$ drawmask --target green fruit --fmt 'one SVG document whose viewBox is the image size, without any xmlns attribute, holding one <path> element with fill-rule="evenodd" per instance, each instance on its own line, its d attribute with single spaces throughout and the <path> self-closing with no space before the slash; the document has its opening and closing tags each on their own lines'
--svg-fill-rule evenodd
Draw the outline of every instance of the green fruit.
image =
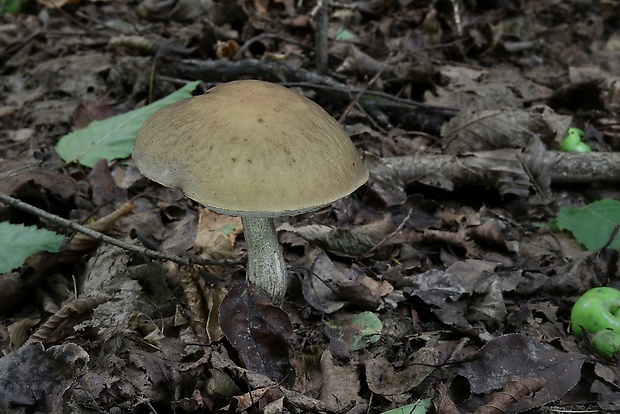
<svg viewBox="0 0 620 414">
<path fill-rule="evenodd" d="M 560 146 L 560 151 L 571 152 L 592 152 L 591 148 L 585 143 L 581 141 L 581 139 L 585 133 L 581 130 L 577 128 L 569 128 L 566 136 L 563 140 Z"/>
<path fill-rule="evenodd" d="M 578 153 L 592 152 L 592 150 L 587 144 L 583 142 L 578 142 L 573 148 L 572 152 L 580 152 Z"/>
<path fill-rule="evenodd" d="M 571 323 L 574 334 L 578 337 L 582 338 L 584 329 L 591 333 L 596 333 L 600 331 L 609 330 L 616 332 L 620 335 L 620 290 L 609 287 L 598 287 L 590 290 L 585 293 L 577 300 L 572 309 L 571 314 Z"/>
<path fill-rule="evenodd" d="M 572 152 L 575 146 L 581 142 L 579 135 L 575 134 L 571 134 L 569 133 L 563 140 L 561 144 L 560 149 L 562 151 L 568 152 Z"/>
<path fill-rule="evenodd" d="M 567 134 L 570 135 L 575 135 L 579 137 L 581 139 L 585 134 L 586 133 L 582 130 L 578 128 L 571 127 L 570 129 L 569 127 Z"/>
<path fill-rule="evenodd" d="M 614 331 L 610 330 L 603 330 L 595 334 L 592 338 L 592 345 L 596 353 L 600 356 L 606 359 L 612 359 L 620 353 L 620 334 Z"/>
</svg>

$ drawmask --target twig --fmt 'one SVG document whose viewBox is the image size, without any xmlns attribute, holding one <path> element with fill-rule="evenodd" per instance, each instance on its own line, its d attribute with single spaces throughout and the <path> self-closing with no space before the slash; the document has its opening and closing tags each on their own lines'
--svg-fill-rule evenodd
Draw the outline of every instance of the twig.
<svg viewBox="0 0 620 414">
<path fill-rule="evenodd" d="M 402 183 L 408 183 L 416 181 L 422 177 L 433 176 L 441 176 L 453 182 L 454 186 L 473 185 L 486 185 L 493 184 L 496 178 L 493 168 L 499 166 L 502 158 L 508 158 L 516 160 L 523 155 L 520 149 L 501 150 L 476 152 L 465 155 L 443 154 L 420 154 L 413 156 L 390 157 L 380 158 L 367 153 L 366 160 L 374 158 L 372 165 L 371 176 L 380 177 L 386 180 L 398 180 Z M 543 163 L 549 165 L 548 170 L 553 184 L 566 183 L 577 183 L 620 182 L 620 152 L 605 152 L 575 153 L 552 151 L 546 151 L 539 155 Z M 496 152 L 498 157 L 493 156 Z"/>
<path fill-rule="evenodd" d="M 318 72 L 324 75 L 328 70 L 328 62 L 329 58 L 328 51 L 328 37 L 329 15 L 329 0 L 317 0 L 317 4 L 310 14 L 312 16 L 316 18 L 316 32 L 315 39 L 316 45 L 315 49 L 316 57 L 315 61 Z"/>
<path fill-rule="evenodd" d="M 168 260 L 185 265 L 233 265 L 242 263 L 241 260 L 232 261 L 228 260 L 198 259 L 192 259 L 149 249 L 145 247 L 135 245 L 121 241 L 89 228 L 58 216 L 50 213 L 17 199 L 0 192 L 0 201 L 10 206 L 37 216 L 69 229 L 86 235 L 98 241 L 107 243 L 121 248 L 130 251 L 150 257 L 155 259 Z"/>
<path fill-rule="evenodd" d="M 359 91 L 355 97 L 349 104 L 341 116 L 338 121 L 341 124 L 343 124 L 348 114 L 353 107 L 356 106 L 363 95 L 368 92 L 369 88 L 375 83 L 388 66 L 391 60 L 392 54 L 390 53 L 379 69 L 370 81 L 368 82 L 364 88 Z"/>
<path fill-rule="evenodd" d="M 259 41 L 266 39 L 274 39 L 301 47 L 302 48 L 308 48 L 309 46 L 295 40 L 289 39 L 277 34 L 267 33 L 262 33 L 246 40 L 232 56 L 231 60 L 237 60 L 241 58 L 243 54 L 250 46 Z"/>
<path fill-rule="evenodd" d="M 596 251 L 599 252 L 608 248 L 614 241 L 620 230 L 620 225 L 615 225 L 611 232 L 609 237 L 605 244 L 600 248 Z"/>
<path fill-rule="evenodd" d="M 400 231 L 411 217 L 415 206 L 411 206 L 407 212 L 406 216 L 403 219 L 395 229 L 367 251 L 358 257 L 358 261 L 366 257 L 377 249 L 386 242 L 392 237 Z"/>
<path fill-rule="evenodd" d="M 365 153 L 365 163 L 370 172 L 369 186 L 385 197 L 389 198 L 391 203 L 398 203 L 404 201 L 406 197 L 404 189 L 407 184 L 418 182 L 452 191 L 453 188 L 471 185 L 494 187 L 501 191 L 506 188 L 510 189 L 512 194 L 520 194 L 513 191 L 518 190 L 527 193 L 532 184 L 532 179 L 523 168 L 524 162 L 529 166 L 532 161 L 538 164 L 536 177 L 550 177 L 550 184 L 573 183 L 620 183 L 620 152 L 605 152 L 573 153 L 553 151 L 545 151 L 535 154 L 525 154 L 521 149 L 500 149 L 498 150 L 476 152 L 463 155 L 425 153 L 412 156 L 390 157 L 381 158 L 371 153 Z M 507 181 L 515 184 L 511 187 L 501 187 Z"/>
<path fill-rule="evenodd" d="M 305 82 L 284 82 L 283 85 L 288 86 L 305 87 L 315 89 L 324 89 L 344 93 L 358 93 L 362 92 L 366 95 L 374 96 L 408 106 L 424 108 L 442 111 L 451 114 L 456 115 L 459 110 L 455 108 L 429 104 L 395 96 L 385 92 L 353 88 L 341 86 L 314 84 Z"/>
</svg>

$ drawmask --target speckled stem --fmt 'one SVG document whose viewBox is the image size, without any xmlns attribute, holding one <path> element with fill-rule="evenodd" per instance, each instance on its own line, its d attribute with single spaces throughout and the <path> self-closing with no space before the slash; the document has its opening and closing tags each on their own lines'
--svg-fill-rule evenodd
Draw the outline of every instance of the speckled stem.
<svg viewBox="0 0 620 414">
<path fill-rule="evenodd" d="M 262 288 L 270 295 L 272 302 L 276 305 L 281 305 L 284 299 L 287 284 L 286 267 L 282 253 L 281 247 L 278 242 L 273 219 L 264 217 L 242 217 L 244 229 L 244 234 L 248 250 L 248 258 L 246 280 L 255 284 Z"/>
</svg>

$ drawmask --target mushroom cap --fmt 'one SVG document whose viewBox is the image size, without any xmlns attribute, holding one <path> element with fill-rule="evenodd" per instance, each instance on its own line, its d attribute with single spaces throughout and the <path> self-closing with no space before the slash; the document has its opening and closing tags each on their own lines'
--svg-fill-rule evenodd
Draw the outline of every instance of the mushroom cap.
<svg viewBox="0 0 620 414">
<path fill-rule="evenodd" d="M 316 103 L 297 93 L 280 85 L 254 80 L 243 80 L 221 84 L 200 95 L 167 106 L 154 113 L 139 130 L 132 156 L 141 172 L 146 176 L 162 185 L 181 189 L 187 196 L 216 211 L 232 215 L 266 217 L 298 214 L 317 209 L 348 195 L 368 180 L 368 172 L 353 143 L 338 123 Z"/>
</svg>

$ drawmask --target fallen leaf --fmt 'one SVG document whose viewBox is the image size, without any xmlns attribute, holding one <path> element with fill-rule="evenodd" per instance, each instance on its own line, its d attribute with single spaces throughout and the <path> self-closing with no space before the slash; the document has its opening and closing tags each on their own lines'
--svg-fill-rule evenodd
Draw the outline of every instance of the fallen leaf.
<svg viewBox="0 0 620 414">
<path fill-rule="evenodd" d="M 230 290 L 220 305 L 219 312 L 219 320 L 223 333 L 231 344 L 238 352 L 247 369 L 267 376 L 276 382 L 292 383 L 295 377 L 288 353 L 288 340 L 292 335 L 292 327 L 287 314 L 282 309 L 272 305 L 268 295 L 263 291 L 254 285 L 238 284 Z"/>
<path fill-rule="evenodd" d="M 532 378 L 543 378 L 546 382 L 545 386 L 533 396 L 525 397 L 517 403 L 509 407 L 508 412 L 519 412 L 535 408 L 560 399 L 578 383 L 581 377 L 581 367 L 586 359 L 584 355 L 561 352 L 549 345 L 537 342 L 523 335 L 515 334 L 507 334 L 494 339 L 485 345 L 475 356 L 473 362 L 464 362 L 456 371 L 468 380 L 472 392 L 476 394 L 487 393 L 504 388 L 508 380 L 513 377 Z"/>
<path fill-rule="evenodd" d="M 354 402 L 358 403 L 356 410 L 364 406 L 363 401 L 359 395 L 361 388 L 361 384 L 359 376 L 359 367 L 357 363 L 350 363 L 341 365 L 337 363 L 335 359 L 329 351 L 325 351 L 322 356 L 320 362 L 322 377 L 322 382 L 319 394 L 319 399 L 325 402 L 328 412 L 337 412 L 341 410 L 343 406 L 349 403 L 352 398 L 355 398 Z"/>
<path fill-rule="evenodd" d="M 403 369 L 396 370 L 393 363 L 382 356 L 371 358 L 365 364 L 366 381 L 370 390 L 375 393 L 382 396 L 389 396 L 403 394 L 408 392 L 422 383 L 435 369 L 439 362 L 439 351 L 431 347 L 423 347 L 407 358 L 405 363 L 406 365 Z"/>
<path fill-rule="evenodd" d="M 203 255 L 208 258 L 219 259 L 230 259 L 238 257 L 238 252 L 235 251 L 234 246 L 237 236 L 242 233 L 242 226 L 240 218 L 216 213 L 211 210 L 205 209 L 200 209 L 198 221 L 196 237 L 194 241 L 194 248 L 198 253 Z"/>
<path fill-rule="evenodd" d="M 3 391 L 0 395 L 0 407 L 8 411 L 9 407 L 22 406 L 35 407 L 39 412 L 56 413 L 68 412 L 63 399 L 65 394 L 74 383 L 75 379 L 83 373 L 90 358 L 87 352 L 78 345 L 71 343 L 63 345 L 53 346 L 45 351 L 41 343 L 33 343 L 24 346 L 0 359 L 0 387 Z"/>
<path fill-rule="evenodd" d="M 349 351 L 357 351 L 365 348 L 379 340 L 383 327 L 381 320 L 373 312 L 363 312 L 358 314 L 334 320 L 325 320 L 326 333 L 330 339 L 337 339 L 343 342 Z"/>
</svg>

